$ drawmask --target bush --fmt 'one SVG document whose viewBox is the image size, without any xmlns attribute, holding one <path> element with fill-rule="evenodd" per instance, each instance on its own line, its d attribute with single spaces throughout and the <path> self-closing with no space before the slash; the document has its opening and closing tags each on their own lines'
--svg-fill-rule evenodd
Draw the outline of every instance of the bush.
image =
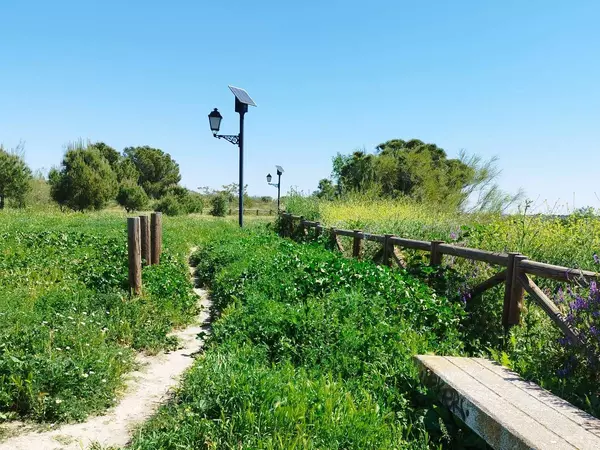
<svg viewBox="0 0 600 450">
<path fill-rule="evenodd" d="M 130 212 L 143 209 L 148 204 L 148 197 L 142 187 L 134 183 L 125 183 L 120 186 L 116 199 L 119 204 L 124 207 L 127 212 Z"/>
<path fill-rule="evenodd" d="M 172 194 L 168 194 L 155 203 L 154 210 L 157 211 L 162 212 L 167 215 L 172 216 L 182 215 L 185 211 L 178 197 Z"/>
<path fill-rule="evenodd" d="M 225 217 L 227 212 L 227 200 L 225 195 L 219 194 L 214 197 L 211 201 L 211 209 L 210 214 L 216 217 Z"/>
</svg>

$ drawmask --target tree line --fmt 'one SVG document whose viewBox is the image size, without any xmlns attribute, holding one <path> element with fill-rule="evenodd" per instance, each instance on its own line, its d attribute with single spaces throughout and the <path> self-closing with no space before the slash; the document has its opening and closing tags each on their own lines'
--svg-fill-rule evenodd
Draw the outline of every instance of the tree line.
<svg viewBox="0 0 600 450">
<path fill-rule="evenodd" d="M 377 146 L 374 153 L 363 151 L 356 151 L 348 155 L 338 154 L 333 158 L 332 177 L 320 180 L 317 191 L 313 194 L 320 198 L 331 200 L 354 193 L 371 194 L 376 197 L 397 198 L 409 198 L 419 202 L 444 205 L 451 209 L 474 211 L 502 211 L 522 197 L 522 192 L 511 194 L 502 191 L 496 182 L 500 172 L 496 164 L 496 158 L 485 161 L 478 156 L 470 156 L 462 151 L 457 159 L 449 158 L 443 149 L 434 144 L 426 143 L 417 139 L 408 140 L 394 139 L 385 142 Z"/>
<path fill-rule="evenodd" d="M 48 185 L 50 198 L 63 210 L 85 211 L 90 210 L 100 210 L 115 202 L 120 205 L 128 212 L 142 210 L 150 206 L 155 210 L 171 215 L 202 212 L 206 198 L 211 200 L 211 213 L 221 216 L 225 214 L 237 185 L 227 185 L 216 191 L 205 188 L 203 194 L 186 189 L 179 184 L 181 180 L 179 165 L 170 155 L 160 149 L 147 146 L 127 147 L 121 152 L 103 142 L 87 143 L 80 140 L 68 144 L 60 165 L 49 170 L 47 181 L 42 178 L 42 182 Z M 4 208 L 8 200 L 15 207 L 26 207 L 28 195 L 36 178 L 23 159 L 23 145 L 19 144 L 17 148 L 10 151 L 0 146 L 0 209 Z M 273 201 L 270 197 L 261 200 Z"/>
</svg>

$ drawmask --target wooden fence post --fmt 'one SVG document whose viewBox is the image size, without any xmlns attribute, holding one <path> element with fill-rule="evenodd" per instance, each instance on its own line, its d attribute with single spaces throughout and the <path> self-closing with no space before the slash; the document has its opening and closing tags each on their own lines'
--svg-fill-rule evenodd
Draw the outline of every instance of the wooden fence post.
<svg viewBox="0 0 600 450">
<path fill-rule="evenodd" d="M 386 234 L 384 239 L 383 248 L 383 253 L 382 262 L 384 265 L 391 266 L 391 247 L 390 238 L 394 236 L 390 234 Z"/>
<path fill-rule="evenodd" d="M 512 284 L 511 295 L 508 314 L 508 326 L 519 325 L 520 323 L 521 312 L 523 307 L 524 287 L 519 281 L 519 276 L 521 271 L 520 266 L 520 262 L 527 259 L 524 255 L 518 254 L 514 256 L 512 276 Z"/>
<path fill-rule="evenodd" d="M 131 291 L 136 295 L 140 295 L 142 286 L 141 267 L 141 255 L 140 232 L 140 218 L 136 217 L 128 218 L 127 222 L 128 226 L 128 262 L 129 286 Z"/>
<path fill-rule="evenodd" d="M 162 250 L 162 213 L 156 212 L 151 214 L 151 263 L 155 265 L 160 263 L 160 258 Z"/>
<path fill-rule="evenodd" d="M 305 235 L 305 231 L 304 216 L 300 216 L 299 226 L 300 230 L 301 237 Z"/>
<path fill-rule="evenodd" d="M 431 242 L 430 265 L 433 266 L 437 266 L 441 265 L 442 261 L 442 256 L 443 256 L 439 251 L 439 245 L 444 243 L 444 241 L 436 240 L 435 240 Z"/>
<path fill-rule="evenodd" d="M 150 227 L 150 223 L 148 215 L 139 215 L 140 221 L 141 234 L 140 232 L 141 240 L 141 251 L 142 261 L 144 265 L 151 265 L 151 248 Z"/>
<path fill-rule="evenodd" d="M 321 234 L 322 230 L 321 224 L 320 222 L 316 222 L 315 229 L 315 237 L 319 238 Z"/>
<path fill-rule="evenodd" d="M 510 313 L 511 309 L 511 303 L 513 295 L 513 283 L 515 279 L 515 258 L 520 254 L 517 252 L 508 252 L 507 272 L 505 284 L 505 288 L 503 310 L 502 323 L 503 327 L 507 330 L 510 325 L 509 320 Z"/>
<path fill-rule="evenodd" d="M 359 230 L 354 230 L 353 245 L 353 252 L 352 256 L 358 259 L 360 259 L 362 251 L 362 238 L 360 234 L 362 232 Z"/>
<path fill-rule="evenodd" d="M 288 225 L 289 229 L 288 228 L 289 237 L 293 237 L 294 228 L 293 217 L 291 213 L 288 213 L 288 217 L 289 221 Z"/>
<path fill-rule="evenodd" d="M 257 208 L 256 213 L 257 217 L 259 215 L 259 211 Z"/>
</svg>

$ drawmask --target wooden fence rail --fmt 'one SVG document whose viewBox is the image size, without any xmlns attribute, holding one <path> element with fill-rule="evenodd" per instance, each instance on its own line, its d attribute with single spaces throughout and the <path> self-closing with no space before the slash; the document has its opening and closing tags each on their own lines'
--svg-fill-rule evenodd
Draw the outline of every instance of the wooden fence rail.
<svg viewBox="0 0 600 450">
<path fill-rule="evenodd" d="M 352 238 L 352 257 L 361 258 L 363 249 L 362 240 L 382 243 L 382 248 L 374 258 L 389 266 L 394 261 L 399 265 L 404 266 L 404 260 L 396 247 L 430 252 L 430 265 L 441 265 L 445 255 L 484 262 L 505 268 L 490 278 L 471 289 L 470 294 L 471 299 L 502 283 L 505 285 L 505 290 L 502 321 L 505 328 L 520 324 L 524 293 L 527 292 L 569 339 L 582 345 L 591 354 L 586 343 L 578 331 L 569 325 L 558 309 L 528 275 L 533 275 L 543 278 L 566 282 L 581 281 L 587 282 L 600 280 L 600 274 L 594 272 L 548 264 L 530 260 L 525 256 L 518 253 L 506 253 L 494 252 L 448 244 L 441 241 L 426 241 L 403 238 L 397 236 L 373 234 L 358 230 L 348 230 L 328 227 L 330 239 L 340 251 L 344 251 L 339 236 Z M 307 236 L 309 229 L 313 228 L 317 237 L 326 230 L 319 222 L 304 220 L 303 217 L 286 213 L 281 213 L 283 236 L 292 236 L 297 232 Z M 298 229 L 293 225 L 298 221 Z"/>
</svg>

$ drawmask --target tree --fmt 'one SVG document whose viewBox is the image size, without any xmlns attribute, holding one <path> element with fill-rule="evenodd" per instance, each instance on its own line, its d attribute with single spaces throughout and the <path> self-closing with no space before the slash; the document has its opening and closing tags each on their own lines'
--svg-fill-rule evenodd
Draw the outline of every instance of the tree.
<svg viewBox="0 0 600 450">
<path fill-rule="evenodd" d="M 465 209 L 474 207 L 478 210 L 496 211 L 517 200 L 520 194 L 512 196 L 501 191 L 495 183 L 499 170 L 495 167 L 496 159 L 483 162 L 478 156 L 467 157 L 462 151 L 458 159 L 448 158 L 446 152 L 434 144 L 425 143 L 417 139 L 407 140 L 393 139 L 378 145 L 374 154 L 369 154 L 364 151 L 356 151 L 349 155 L 338 154 L 333 160 L 333 169 L 332 174 L 337 184 L 335 190 L 337 195 L 343 195 L 351 192 L 370 193 L 390 198 L 407 197 L 423 202 L 441 204 L 451 209 Z M 332 183 L 328 185 L 327 180 L 321 180 L 317 196 L 331 196 Z M 468 206 L 474 197 L 475 205 Z"/>
<path fill-rule="evenodd" d="M 226 215 L 227 207 L 227 200 L 226 193 L 220 193 L 214 197 L 211 201 L 211 209 L 210 214 L 216 217 L 223 217 Z"/>
<path fill-rule="evenodd" d="M 326 200 L 334 200 L 336 193 L 336 187 L 333 185 L 332 180 L 324 178 L 320 180 L 318 185 L 318 189 L 314 195 L 319 198 Z"/>
<path fill-rule="evenodd" d="M 51 197 L 62 207 L 66 207 L 79 211 L 91 209 L 102 209 L 108 201 L 114 199 L 118 188 L 116 176 L 108 162 L 96 148 L 86 146 L 80 141 L 67 146 L 67 151 L 62 161 L 60 169 L 54 168 L 49 172 L 49 180 L 51 187 Z"/>
<path fill-rule="evenodd" d="M 93 148 L 97 149 L 100 153 L 107 161 L 113 170 L 115 169 L 123 158 L 119 152 L 113 148 L 109 146 L 103 142 L 97 142 L 93 144 L 88 143 L 88 148 Z"/>
<path fill-rule="evenodd" d="M 144 146 L 142 147 L 129 147 L 124 150 L 125 158 L 133 163 L 138 172 L 138 182 L 149 196 L 153 198 L 159 198 L 167 193 L 169 188 L 178 184 L 181 178 L 178 164 L 173 160 L 169 154 L 159 149 Z"/>
<path fill-rule="evenodd" d="M 26 196 L 31 188 L 30 182 L 32 178 L 32 174 L 30 169 L 24 161 L 22 154 L 23 145 L 19 144 L 17 148 L 10 152 L 5 150 L 0 145 L 0 210 L 5 208 L 5 199 L 11 199 L 18 207 L 24 207 Z"/>
<path fill-rule="evenodd" d="M 120 185 L 116 200 L 120 205 L 124 207 L 127 212 L 137 211 L 143 209 L 148 203 L 148 197 L 143 188 L 134 182 L 128 181 Z"/>
</svg>

